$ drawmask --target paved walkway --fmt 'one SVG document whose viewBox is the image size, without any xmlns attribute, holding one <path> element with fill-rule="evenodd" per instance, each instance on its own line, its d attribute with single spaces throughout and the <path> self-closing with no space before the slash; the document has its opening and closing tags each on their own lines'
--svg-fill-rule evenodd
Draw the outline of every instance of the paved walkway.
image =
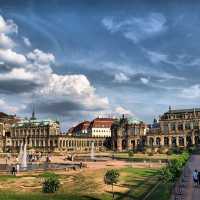
<svg viewBox="0 0 200 200">
<path fill-rule="evenodd" d="M 194 187 L 192 177 L 192 171 L 196 169 L 199 171 L 200 171 L 200 155 L 192 155 L 186 167 L 183 178 L 185 180 L 179 182 L 184 182 L 184 187 L 182 189 L 182 195 L 176 195 L 177 198 L 175 199 L 180 200 L 200 200 L 200 186 L 196 187 Z M 176 198 L 174 197 L 173 197 L 173 200 Z M 176 190 L 177 192 L 177 189 Z M 179 189 L 178 190 L 179 192 Z"/>
</svg>

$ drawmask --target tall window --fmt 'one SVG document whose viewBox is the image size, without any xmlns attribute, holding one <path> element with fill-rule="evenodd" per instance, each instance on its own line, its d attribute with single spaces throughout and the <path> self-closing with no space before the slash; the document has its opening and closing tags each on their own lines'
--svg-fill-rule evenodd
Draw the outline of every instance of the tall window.
<svg viewBox="0 0 200 200">
<path fill-rule="evenodd" d="M 185 124 L 185 128 L 186 130 L 190 130 L 191 129 L 190 124 L 190 122 L 186 122 Z"/>
<path fill-rule="evenodd" d="M 198 121 L 195 121 L 194 124 L 194 129 L 198 129 L 199 128 L 199 124 Z"/>
<path fill-rule="evenodd" d="M 178 125 L 178 130 L 183 130 L 183 125 L 184 124 L 180 123 Z"/>
<path fill-rule="evenodd" d="M 176 124 L 174 122 L 170 124 L 171 130 L 174 131 L 176 130 Z"/>
<path fill-rule="evenodd" d="M 167 134 L 169 130 L 168 128 L 168 124 L 164 124 L 163 126 L 163 130 L 164 134 Z"/>
</svg>

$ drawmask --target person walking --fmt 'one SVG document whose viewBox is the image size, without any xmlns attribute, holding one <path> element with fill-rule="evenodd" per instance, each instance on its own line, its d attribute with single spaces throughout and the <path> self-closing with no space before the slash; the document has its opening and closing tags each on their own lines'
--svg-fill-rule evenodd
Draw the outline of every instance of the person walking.
<svg viewBox="0 0 200 200">
<path fill-rule="evenodd" d="M 198 181 L 198 185 L 200 185 L 200 171 L 198 171 L 197 177 Z"/>
<path fill-rule="evenodd" d="M 16 176 L 16 170 L 15 166 L 12 166 L 12 170 L 11 171 L 12 175 Z"/>
<path fill-rule="evenodd" d="M 192 176 L 193 178 L 194 186 L 197 186 L 198 182 L 198 171 L 195 169 L 193 172 Z"/>
</svg>

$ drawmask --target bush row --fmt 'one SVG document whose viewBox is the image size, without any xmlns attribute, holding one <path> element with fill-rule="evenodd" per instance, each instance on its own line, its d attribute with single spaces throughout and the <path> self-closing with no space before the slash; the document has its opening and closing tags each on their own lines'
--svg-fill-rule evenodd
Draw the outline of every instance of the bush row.
<svg viewBox="0 0 200 200">
<path fill-rule="evenodd" d="M 185 152 L 182 152 L 179 158 L 171 160 L 166 167 L 162 168 L 160 172 L 161 178 L 165 182 L 175 182 L 177 179 L 181 174 L 183 168 L 189 158 L 189 154 L 188 151 L 183 151 Z"/>
</svg>

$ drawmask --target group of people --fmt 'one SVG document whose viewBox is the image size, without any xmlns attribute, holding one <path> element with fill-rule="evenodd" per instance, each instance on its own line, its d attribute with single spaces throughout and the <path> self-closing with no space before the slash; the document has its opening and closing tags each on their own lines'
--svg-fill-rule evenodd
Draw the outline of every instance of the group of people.
<svg viewBox="0 0 200 200">
<path fill-rule="evenodd" d="M 198 170 L 196 168 L 193 172 L 193 181 L 195 186 L 200 185 L 200 171 L 196 171 Z"/>
</svg>

